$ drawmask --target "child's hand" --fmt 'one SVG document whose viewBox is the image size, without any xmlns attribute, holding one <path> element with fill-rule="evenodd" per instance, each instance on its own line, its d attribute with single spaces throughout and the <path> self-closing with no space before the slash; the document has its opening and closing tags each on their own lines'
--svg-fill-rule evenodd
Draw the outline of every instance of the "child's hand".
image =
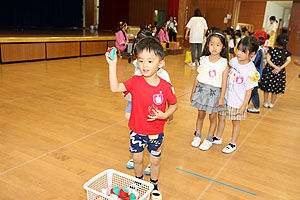
<svg viewBox="0 0 300 200">
<path fill-rule="evenodd" d="M 116 65 L 117 63 L 117 56 L 115 56 L 115 57 L 112 61 L 109 57 L 109 52 L 106 52 L 105 55 L 107 62 L 109 65 Z"/>
<path fill-rule="evenodd" d="M 246 110 L 246 106 L 244 105 L 242 105 L 239 110 L 237 114 L 242 115 L 245 111 Z"/>
<path fill-rule="evenodd" d="M 216 107 L 218 108 L 219 107 L 224 107 L 224 99 L 219 99 L 218 103 Z"/>
<path fill-rule="evenodd" d="M 274 74 L 278 74 L 281 70 L 281 68 L 280 67 L 276 67 L 272 72 Z"/>
<path fill-rule="evenodd" d="M 174 119 L 173 115 L 173 114 L 169 116 L 167 120 L 167 124 L 172 124 L 173 122 L 173 117 Z"/>
<path fill-rule="evenodd" d="M 148 115 L 148 118 L 150 118 L 146 121 L 153 121 L 157 119 L 166 119 L 165 113 L 160 110 L 156 109 L 158 108 L 153 108 L 153 110 L 152 110 L 154 114 L 155 115 Z"/>
</svg>

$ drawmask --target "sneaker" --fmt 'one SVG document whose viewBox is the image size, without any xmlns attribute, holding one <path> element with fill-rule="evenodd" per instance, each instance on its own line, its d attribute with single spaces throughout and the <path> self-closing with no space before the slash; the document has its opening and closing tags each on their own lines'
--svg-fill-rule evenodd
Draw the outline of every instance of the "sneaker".
<svg viewBox="0 0 300 200">
<path fill-rule="evenodd" d="M 195 137 L 192 142 L 191 144 L 192 146 L 197 148 L 197 146 L 198 148 L 201 142 L 201 138 L 199 137 Z"/>
<path fill-rule="evenodd" d="M 249 108 L 251 109 L 247 109 L 247 112 L 252 113 L 260 113 L 260 109 L 258 108 L 259 109 L 253 108 Z"/>
<path fill-rule="evenodd" d="M 213 139 L 212 145 L 213 144 L 222 144 L 222 138 L 220 138 L 220 139 L 214 136 L 213 136 L 212 140 Z"/>
<path fill-rule="evenodd" d="M 224 148 L 223 148 L 222 152 L 224 153 L 228 153 L 227 154 L 231 153 L 236 150 L 236 145 L 230 143 Z"/>
<path fill-rule="evenodd" d="M 153 190 L 152 193 L 152 200 L 162 200 L 162 196 L 160 192 L 158 191 L 160 190 Z"/>
<path fill-rule="evenodd" d="M 274 107 L 274 103 L 273 105 L 270 101 L 269 104 L 269 108 L 273 108 Z"/>
<path fill-rule="evenodd" d="M 196 66 L 195 62 L 191 63 L 188 63 L 188 65 L 192 67 Z"/>
<path fill-rule="evenodd" d="M 144 171 L 145 175 L 150 175 L 151 174 L 150 171 L 150 164 L 148 164 L 148 165 Z"/>
<path fill-rule="evenodd" d="M 133 159 L 132 159 L 128 161 L 126 165 L 127 168 L 129 169 L 133 169 L 134 167 L 133 163 Z"/>
<path fill-rule="evenodd" d="M 212 142 L 209 141 L 205 139 L 202 144 L 201 144 L 199 148 L 202 150 L 209 150 L 212 145 Z"/>
<path fill-rule="evenodd" d="M 263 102 L 263 106 L 267 108 L 269 108 L 269 102 Z"/>
</svg>

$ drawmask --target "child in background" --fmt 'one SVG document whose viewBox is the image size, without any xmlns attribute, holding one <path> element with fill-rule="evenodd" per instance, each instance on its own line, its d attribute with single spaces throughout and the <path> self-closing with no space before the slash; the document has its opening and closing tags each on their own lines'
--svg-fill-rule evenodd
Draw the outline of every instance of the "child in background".
<svg viewBox="0 0 300 200">
<path fill-rule="evenodd" d="M 133 46 L 132 50 L 134 50 L 135 45 L 139 42 L 138 41 L 145 37 L 153 37 L 157 39 L 158 39 L 156 34 L 155 36 L 152 31 L 150 29 L 146 29 L 146 28 L 138 32 L 138 33 L 133 42 Z M 131 99 L 132 101 L 131 94 L 127 92 L 125 92 L 124 95 L 125 98 L 128 102 L 125 112 L 125 117 L 128 121 L 129 120 L 131 113 L 131 108 L 132 104 Z M 168 72 L 162 68 L 160 67 L 157 72 L 157 75 L 161 78 L 165 80 L 171 84 L 170 78 Z M 135 66 L 135 71 L 134 75 L 137 75 L 142 76 L 142 74 L 139 68 L 137 59 L 133 61 L 133 65 Z M 134 168 L 133 159 L 132 159 L 127 162 L 126 166 L 128 169 L 132 169 Z M 146 175 L 150 175 L 150 164 L 149 164 L 144 171 L 144 172 Z M 170 124 L 173 122 L 173 115 L 172 115 L 168 118 L 167 123 Z M 129 57 L 128 60 L 129 63 L 131 63 L 131 57 L 133 53 L 134 52 L 132 52 Z"/>
<path fill-rule="evenodd" d="M 264 69 L 261 81 L 261 88 L 264 92 L 264 104 L 263 102 L 264 107 L 273 108 L 278 94 L 284 94 L 285 90 L 286 78 L 286 72 L 285 68 L 291 61 L 291 53 L 286 49 L 289 39 L 287 34 L 280 34 L 277 38 L 275 44 L 275 48 L 270 47 L 268 52 L 267 59 L 267 64 Z M 268 101 L 269 93 L 272 93 L 271 102 Z"/>
<path fill-rule="evenodd" d="M 230 66 L 227 83 L 227 87 L 225 99 L 227 103 L 227 110 L 219 112 L 219 120 L 218 129 L 215 137 L 213 137 L 213 144 L 222 144 L 222 136 L 225 126 L 225 120 L 226 116 L 229 120 L 232 120 L 233 129 L 231 142 L 221 151 L 224 153 L 230 153 L 236 150 L 236 144 L 240 131 L 240 121 L 246 119 L 246 109 L 251 96 L 252 89 L 257 86 L 257 73 L 255 66 L 250 58 L 255 55 L 259 47 L 259 44 L 257 39 L 253 37 L 245 37 L 239 42 L 237 50 L 237 56 L 231 60 L 229 64 Z"/>
<path fill-rule="evenodd" d="M 126 31 L 127 31 L 127 24 L 122 22 L 120 22 L 119 30 L 116 35 L 116 40 L 115 44 L 117 49 L 118 49 L 118 51 L 120 58 L 122 58 L 121 53 L 121 51 L 126 51 L 127 47 L 127 45 L 129 41 Z"/>
<path fill-rule="evenodd" d="M 228 33 L 231 33 L 229 34 L 229 38 L 230 38 L 228 43 L 229 55 L 229 59 L 232 59 L 234 57 L 235 53 L 234 48 L 235 48 L 237 43 L 236 42 L 236 36 L 234 31 Z"/>
<path fill-rule="evenodd" d="M 226 107 L 224 105 L 224 100 L 227 82 L 228 70 L 228 49 L 226 40 L 226 36 L 220 31 L 215 31 L 208 35 L 206 44 L 202 55 L 203 55 L 200 59 L 200 65 L 198 68 L 198 74 L 195 79 L 191 95 L 191 106 L 198 108 L 198 115 L 196 123 L 196 130 L 194 134 L 196 136 L 191 143 L 193 147 L 198 147 L 202 150 L 208 150 L 212 145 L 212 138 L 216 129 L 217 123 L 217 112 L 222 110 L 226 110 Z M 210 125 L 208 134 L 206 138 L 200 146 L 202 132 L 203 122 L 205 118 L 207 112 L 209 115 Z"/>
<path fill-rule="evenodd" d="M 135 170 L 135 176 L 140 179 L 143 179 L 143 152 L 146 145 L 150 154 L 151 172 L 150 182 L 155 186 L 152 192 L 152 199 L 162 199 L 162 195 L 158 189 L 158 181 L 160 165 L 160 158 L 164 135 L 163 131 L 166 119 L 176 111 L 177 107 L 177 100 L 172 85 L 159 77 L 157 75 L 158 68 L 163 66 L 164 52 L 163 48 L 158 40 L 152 37 L 145 37 L 136 44 L 134 51 L 138 61 L 139 68 L 143 75 L 141 76 L 134 76 L 130 79 L 122 83 L 118 82 L 116 71 L 117 66 L 117 57 L 110 61 L 109 53 L 106 53 L 106 59 L 109 64 L 109 73 L 110 87 L 113 92 L 123 92 L 127 91 L 131 93 L 132 97 L 132 113 L 129 122 L 129 126 L 131 130 L 130 151 L 133 155 Z M 170 105 L 166 108 L 167 101 Z"/>
<path fill-rule="evenodd" d="M 241 39 L 243 39 L 245 37 L 249 37 L 249 32 L 247 28 L 246 27 L 242 27 L 242 35 Z"/>
<path fill-rule="evenodd" d="M 257 71 L 259 72 L 260 76 L 258 83 L 260 86 L 260 83 L 262 75 L 263 68 L 264 56 L 263 46 L 267 37 L 267 33 L 264 31 L 257 31 L 254 35 L 255 38 L 257 38 L 260 44 L 259 49 L 256 54 L 252 59 L 252 60 L 254 63 Z M 253 108 L 247 109 L 247 112 L 254 113 L 260 113 L 260 102 L 258 90 L 259 87 L 254 87 L 252 91 L 251 97 L 250 99 L 252 102 L 254 106 Z M 250 101 L 249 102 L 250 104 Z"/>
<path fill-rule="evenodd" d="M 158 34 L 157 31 L 158 33 L 157 26 L 153 26 L 151 27 L 152 33 L 154 33 L 156 36 Z"/>
<path fill-rule="evenodd" d="M 160 42 L 164 43 L 168 43 L 166 45 L 167 48 L 169 48 L 169 38 L 167 26 L 165 23 L 160 30 L 158 34 L 158 39 L 159 37 Z"/>
</svg>

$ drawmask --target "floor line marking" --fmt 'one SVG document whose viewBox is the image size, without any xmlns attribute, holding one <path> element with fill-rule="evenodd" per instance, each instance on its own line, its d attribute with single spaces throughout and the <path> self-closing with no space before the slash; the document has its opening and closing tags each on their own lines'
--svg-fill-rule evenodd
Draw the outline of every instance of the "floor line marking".
<svg viewBox="0 0 300 200">
<path fill-rule="evenodd" d="M 176 169 L 178 170 L 189 174 L 194 175 L 198 177 L 203 178 L 210 181 L 226 186 L 240 191 L 256 196 L 258 195 L 255 194 L 242 189 L 226 184 L 212 179 L 196 174 L 188 171 L 177 168 Z"/>
</svg>

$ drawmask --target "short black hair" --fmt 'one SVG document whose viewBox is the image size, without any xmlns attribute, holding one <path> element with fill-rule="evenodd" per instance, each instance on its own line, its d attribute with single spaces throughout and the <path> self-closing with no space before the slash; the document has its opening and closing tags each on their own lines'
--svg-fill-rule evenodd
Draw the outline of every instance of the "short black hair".
<svg viewBox="0 0 300 200">
<path fill-rule="evenodd" d="M 165 56 L 164 50 L 159 40 L 153 37 L 144 37 L 137 43 L 134 49 L 134 54 L 137 55 L 145 50 L 149 51 L 149 52 L 153 51 L 155 55 L 159 56 L 161 60 L 163 60 Z"/>
<path fill-rule="evenodd" d="M 258 51 L 259 47 L 259 42 L 257 38 L 251 36 L 249 37 L 245 37 L 239 41 L 237 48 L 239 49 L 240 45 L 242 49 L 242 52 L 246 53 L 247 48 L 249 52 L 250 55 L 252 52 L 256 53 Z"/>
</svg>

